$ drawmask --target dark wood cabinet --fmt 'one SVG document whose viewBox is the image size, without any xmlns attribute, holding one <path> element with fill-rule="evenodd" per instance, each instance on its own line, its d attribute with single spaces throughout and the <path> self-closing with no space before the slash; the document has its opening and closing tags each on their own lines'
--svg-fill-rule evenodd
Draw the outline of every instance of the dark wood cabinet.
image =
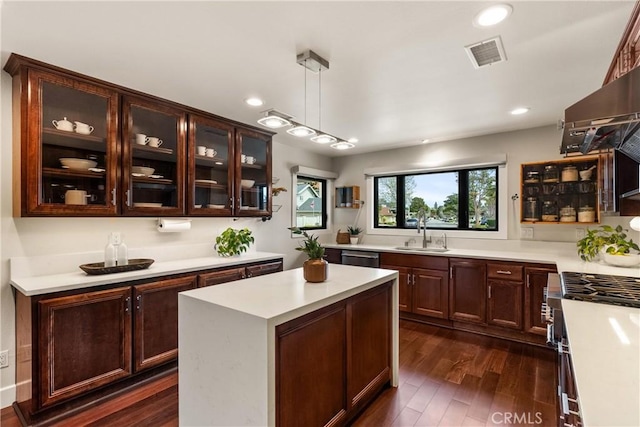
<svg viewBox="0 0 640 427">
<path fill-rule="evenodd" d="M 448 319 L 449 285 L 449 276 L 447 270 L 417 269 L 413 269 L 412 288 L 412 313 L 444 319 Z"/>
<path fill-rule="evenodd" d="M 12 54 L 4 68 L 13 78 L 14 132 L 14 172 L 15 190 L 14 216 L 254 216 L 269 216 L 272 211 L 272 133 L 192 108 L 18 55 Z M 73 197 L 67 197 L 68 190 L 74 192 Z"/>
<path fill-rule="evenodd" d="M 178 354 L 178 293 L 195 288 L 245 278 L 248 270 L 254 276 L 282 270 L 282 259 L 256 262 L 202 273 L 182 274 L 138 281 L 130 284 L 117 283 L 101 286 L 99 290 L 84 289 L 32 296 L 16 292 L 16 408 L 29 424 L 37 424 L 74 410 L 92 400 L 116 393 L 147 378 L 162 374 L 173 368 Z"/>
<path fill-rule="evenodd" d="M 487 324 L 520 330 L 522 329 L 523 309 L 523 272 L 524 268 L 521 264 L 509 263 L 496 263 L 492 262 L 487 264 L 487 295 L 488 299 L 487 312 Z"/>
<path fill-rule="evenodd" d="M 133 286 L 133 301 L 135 317 L 135 325 L 133 333 L 133 337 L 135 360 L 134 370 L 138 372 L 176 359 L 178 352 L 178 292 L 196 288 L 196 275 L 164 280 L 140 285 Z"/>
<path fill-rule="evenodd" d="M 452 258 L 449 261 L 450 271 L 449 314 L 450 319 L 454 320 L 485 324 L 486 322 L 486 301 L 487 297 L 486 278 L 486 266 L 484 261 L 470 259 Z"/>
<path fill-rule="evenodd" d="M 333 248 L 325 248 L 325 253 L 324 258 L 330 263 L 341 264 L 342 262 L 341 255 L 342 251 L 341 249 Z"/>
<path fill-rule="evenodd" d="M 42 300 L 38 304 L 38 341 L 35 363 L 39 363 L 39 379 L 33 385 L 39 398 L 38 406 L 46 407 L 131 375 L 131 287 L 120 287 L 113 289 L 86 293 Z"/>
<path fill-rule="evenodd" d="M 251 265 L 246 267 L 246 274 L 247 278 L 260 276 L 277 272 L 283 271 L 283 263 L 280 259 L 279 261 L 269 262 L 259 264 L 255 265 Z"/>
<path fill-rule="evenodd" d="M 449 293 L 448 268 L 448 258 L 423 255 L 388 253 L 381 253 L 381 268 L 386 268 L 398 271 L 399 275 L 398 287 L 399 291 L 399 311 L 407 313 L 411 313 L 439 318 L 446 319 L 448 314 L 448 297 Z"/>
<path fill-rule="evenodd" d="M 125 96 L 123 101 L 122 158 L 122 211 L 126 216 L 135 214 L 172 216 L 185 214 L 185 198 L 184 200 L 186 149 L 186 112 L 176 106 L 166 103 L 141 97 Z M 140 135 L 147 138 L 156 138 L 158 146 L 152 146 L 152 141 L 142 144 L 137 142 Z"/>
<path fill-rule="evenodd" d="M 363 293 L 323 308 L 276 327 L 276 426 L 334 426 L 345 425 L 390 381 L 391 355 L 391 295 L 392 283 L 388 282 Z"/>
<path fill-rule="evenodd" d="M 391 284 L 386 284 L 354 297 L 347 306 L 347 319 L 348 341 L 347 350 L 348 369 L 347 376 L 347 395 L 349 402 L 349 409 L 353 412 L 359 410 L 374 397 L 377 390 L 390 380 L 391 352 L 391 323 L 392 313 Z"/>
<path fill-rule="evenodd" d="M 348 408 L 345 384 L 347 369 L 346 349 L 347 345 L 346 322 L 346 305 L 338 304 L 277 327 L 277 352 L 276 357 L 277 369 L 277 399 L 276 424 L 281 427 L 344 425 Z"/>
<path fill-rule="evenodd" d="M 75 79 L 57 72 L 28 67 L 18 61 L 10 60 L 5 68 L 13 77 L 14 147 L 14 216 L 108 216 L 117 214 L 115 195 L 118 189 L 117 176 L 119 163 L 117 142 L 119 101 L 118 93 L 106 86 L 80 79 Z M 67 196 L 69 190 L 83 191 L 75 200 Z M 76 131 L 79 122 L 89 126 L 85 132 Z"/>
<path fill-rule="evenodd" d="M 547 265 L 534 266 L 525 266 L 525 280 L 526 286 L 524 294 L 524 330 L 530 333 L 543 336 L 546 336 L 546 325 L 541 318 L 541 306 L 544 301 L 544 289 L 547 285 L 547 277 L 549 273 L 554 273 L 557 271 L 555 267 Z"/>
<path fill-rule="evenodd" d="M 262 262 L 246 266 L 219 269 L 214 271 L 201 273 L 198 276 L 198 287 L 202 287 L 216 285 L 229 282 L 278 272 L 283 270 L 283 260 L 278 260 L 276 261 L 272 261 Z"/>
</svg>

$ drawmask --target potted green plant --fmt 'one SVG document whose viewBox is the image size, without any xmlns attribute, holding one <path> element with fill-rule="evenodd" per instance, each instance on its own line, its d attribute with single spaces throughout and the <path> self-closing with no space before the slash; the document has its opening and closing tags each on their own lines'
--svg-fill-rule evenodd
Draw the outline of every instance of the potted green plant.
<svg viewBox="0 0 640 427">
<path fill-rule="evenodd" d="M 237 230 L 229 227 L 216 237 L 216 241 L 214 248 L 220 256 L 227 257 L 241 254 L 242 252 L 246 252 L 251 243 L 255 241 L 251 231 L 247 228 Z"/>
<path fill-rule="evenodd" d="M 594 260 L 600 255 L 606 263 L 619 266 L 630 266 L 637 265 L 640 260 L 640 256 L 636 254 L 640 250 L 638 245 L 631 239 L 627 239 L 626 229 L 619 225 L 614 228 L 608 225 L 602 225 L 595 229 L 591 230 L 587 229 L 587 233 L 585 237 L 577 242 L 578 252 L 582 260 L 589 261 Z"/>
<path fill-rule="evenodd" d="M 316 283 L 325 281 L 327 277 L 328 265 L 327 261 L 323 259 L 325 249 L 318 241 L 318 237 L 311 235 L 297 227 L 290 227 L 289 230 L 294 234 L 301 235 L 305 238 L 296 249 L 297 250 L 305 253 L 309 257 L 303 264 L 303 276 L 306 281 Z"/>
<path fill-rule="evenodd" d="M 358 243 L 360 233 L 363 231 L 361 228 L 354 226 L 349 226 L 348 225 L 347 230 L 350 235 L 350 243 L 354 245 Z"/>
</svg>

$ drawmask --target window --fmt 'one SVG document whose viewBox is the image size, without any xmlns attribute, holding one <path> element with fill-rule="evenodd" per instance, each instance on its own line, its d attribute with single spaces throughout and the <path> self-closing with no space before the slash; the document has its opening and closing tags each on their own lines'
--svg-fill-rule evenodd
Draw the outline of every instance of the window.
<svg viewBox="0 0 640 427">
<path fill-rule="evenodd" d="M 297 176 L 296 211 L 296 226 L 302 229 L 325 229 L 327 226 L 327 209 L 326 205 L 327 195 L 327 181 L 323 179 L 307 177 L 299 175 Z"/>
<path fill-rule="evenodd" d="M 374 199 L 375 204 L 374 221 L 374 228 L 387 228 L 410 229 L 425 225 L 428 229 L 490 231 L 498 231 L 498 206 L 497 197 L 498 167 L 452 170 L 448 171 L 378 177 L 374 178 Z"/>
</svg>

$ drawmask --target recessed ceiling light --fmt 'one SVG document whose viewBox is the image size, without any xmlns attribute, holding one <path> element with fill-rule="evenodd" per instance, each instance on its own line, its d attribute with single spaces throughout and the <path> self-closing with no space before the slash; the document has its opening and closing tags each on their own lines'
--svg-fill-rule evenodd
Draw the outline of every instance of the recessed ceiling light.
<svg viewBox="0 0 640 427">
<path fill-rule="evenodd" d="M 513 115 L 519 115 L 527 113 L 530 109 L 531 108 L 525 107 L 520 107 L 513 109 L 510 113 Z"/>
<path fill-rule="evenodd" d="M 352 137 L 353 138 L 349 138 L 348 141 L 350 143 L 357 143 L 359 141 L 358 138 Z"/>
<path fill-rule="evenodd" d="M 474 25 L 480 27 L 487 27 L 495 25 L 501 22 L 507 18 L 511 13 L 513 9 L 511 5 L 505 4 L 498 4 L 489 7 L 483 10 L 474 17 L 473 22 Z"/>
<path fill-rule="evenodd" d="M 255 97 L 252 97 L 245 100 L 246 103 L 251 106 L 261 106 L 264 104 L 263 100 Z"/>
</svg>

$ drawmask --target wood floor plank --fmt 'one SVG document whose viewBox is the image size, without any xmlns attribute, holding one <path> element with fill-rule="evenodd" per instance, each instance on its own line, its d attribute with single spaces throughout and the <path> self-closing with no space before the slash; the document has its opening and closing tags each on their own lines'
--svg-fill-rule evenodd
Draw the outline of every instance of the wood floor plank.
<svg viewBox="0 0 640 427">
<path fill-rule="evenodd" d="M 407 407 L 422 413 L 429 403 L 437 391 L 441 383 L 434 381 L 430 379 L 426 379 L 422 384 L 419 389 L 408 403 Z"/>
<path fill-rule="evenodd" d="M 415 425 L 418 426 L 434 426 L 439 424 L 456 392 L 458 386 L 459 385 L 447 382 L 443 382 L 438 389 L 436 393 L 423 412 L 422 416 L 418 420 Z"/>
<path fill-rule="evenodd" d="M 484 374 L 481 380 L 479 389 L 473 401 L 471 402 L 469 410 L 467 413 L 467 417 L 471 417 L 484 422 L 489 416 L 490 411 L 499 379 L 499 374 L 489 371 Z"/>
<path fill-rule="evenodd" d="M 460 402 L 458 400 L 452 399 L 443 417 L 438 425 L 445 427 L 456 427 L 460 426 L 466 417 L 469 406 L 468 404 Z"/>
<path fill-rule="evenodd" d="M 412 409 L 406 406 L 394 420 L 391 425 L 393 427 L 409 427 L 413 426 L 422 413 L 418 411 Z"/>
<path fill-rule="evenodd" d="M 479 391 L 481 382 L 481 378 L 469 374 L 465 374 L 453 398 L 458 401 L 469 405 L 473 402 L 476 396 Z"/>
</svg>

